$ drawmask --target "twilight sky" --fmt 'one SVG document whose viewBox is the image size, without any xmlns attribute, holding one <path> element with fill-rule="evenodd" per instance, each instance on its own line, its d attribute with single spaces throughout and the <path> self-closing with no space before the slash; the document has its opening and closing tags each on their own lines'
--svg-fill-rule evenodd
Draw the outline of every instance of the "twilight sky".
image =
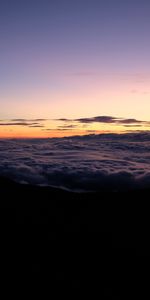
<svg viewBox="0 0 150 300">
<path fill-rule="evenodd" d="M 138 129 L 140 123 L 128 121 L 125 125 L 115 122 L 108 122 L 105 118 L 103 122 L 81 122 L 77 120 L 83 118 L 93 118 L 107 116 L 111 118 L 134 119 L 142 122 L 142 129 L 148 129 L 150 118 L 150 37 L 150 0 L 78 0 L 74 1 L 70 0 L 1 0 L 0 5 L 0 123 L 0 136 L 50 136 L 69 133 L 83 133 L 87 130 L 112 131 L 131 129 Z M 34 119 L 46 119 L 44 124 Z M 57 122 L 52 119 L 67 118 Z M 14 120 L 26 119 L 18 122 Z M 28 122 L 33 124 L 23 124 Z"/>
</svg>

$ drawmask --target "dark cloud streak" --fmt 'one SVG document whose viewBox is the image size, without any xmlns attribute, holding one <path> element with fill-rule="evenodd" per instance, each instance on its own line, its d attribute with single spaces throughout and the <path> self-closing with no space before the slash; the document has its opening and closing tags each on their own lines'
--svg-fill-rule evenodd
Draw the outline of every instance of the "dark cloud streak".
<svg viewBox="0 0 150 300">
<path fill-rule="evenodd" d="M 149 125 L 150 123 L 149 121 L 146 121 L 138 120 L 134 118 L 130 118 L 126 119 L 121 117 L 120 118 L 111 116 L 98 116 L 94 117 L 73 119 L 58 119 L 59 121 L 70 122 L 75 122 L 83 124 L 101 123 L 106 124 L 110 124 L 123 125 L 130 124 L 134 126 L 134 124 Z"/>
<path fill-rule="evenodd" d="M 0 126 L 23 126 L 36 125 L 36 123 L 32 123 L 20 122 L 12 122 L 14 123 L 9 122 L 7 123 L 0 123 Z"/>
</svg>

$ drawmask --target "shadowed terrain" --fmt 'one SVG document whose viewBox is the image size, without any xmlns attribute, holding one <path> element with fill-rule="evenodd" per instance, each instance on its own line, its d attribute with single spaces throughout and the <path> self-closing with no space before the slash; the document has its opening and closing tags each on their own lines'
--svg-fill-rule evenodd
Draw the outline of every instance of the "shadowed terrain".
<svg viewBox="0 0 150 300">
<path fill-rule="evenodd" d="M 75 193 L 47 187 L 42 187 L 27 185 L 22 185 L 4 178 L 0 178 L 0 191 L 1 199 L 0 203 L 1 211 L 1 225 L 2 233 L 1 237 L 3 253 L 4 271 L 5 276 L 14 276 L 14 270 L 21 276 L 43 277 L 49 282 L 50 288 L 55 284 L 58 289 L 70 288 L 77 289 L 81 287 L 92 289 L 99 287 L 99 292 L 109 297 L 113 295 L 117 296 L 124 291 L 127 279 L 129 287 L 133 288 L 132 277 L 137 267 L 137 259 L 139 268 L 140 260 L 146 259 L 149 255 L 149 203 L 150 190 L 145 190 L 124 192 L 107 192 L 102 191 L 98 193 Z"/>
</svg>

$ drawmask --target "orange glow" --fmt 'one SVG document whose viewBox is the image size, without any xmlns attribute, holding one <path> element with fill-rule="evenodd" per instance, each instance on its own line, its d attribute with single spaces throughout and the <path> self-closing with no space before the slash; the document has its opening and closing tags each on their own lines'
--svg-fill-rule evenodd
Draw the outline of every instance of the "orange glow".
<svg viewBox="0 0 150 300">
<path fill-rule="evenodd" d="M 81 124 L 83 123 L 75 123 L 75 121 L 70 121 L 73 127 L 74 128 L 69 128 L 69 125 L 67 125 L 62 121 L 44 121 L 40 123 L 40 127 L 31 127 L 27 125 L 26 126 L 18 125 L 13 125 L 12 121 L 12 125 L 2 126 L 0 126 L 0 138 L 39 138 L 60 137 L 78 135 L 92 134 L 105 133 L 111 132 L 112 133 L 120 133 L 128 131 L 144 130 L 148 130 L 150 129 L 150 125 L 126 125 L 118 124 L 120 125 L 115 124 L 93 123 Z"/>
</svg>

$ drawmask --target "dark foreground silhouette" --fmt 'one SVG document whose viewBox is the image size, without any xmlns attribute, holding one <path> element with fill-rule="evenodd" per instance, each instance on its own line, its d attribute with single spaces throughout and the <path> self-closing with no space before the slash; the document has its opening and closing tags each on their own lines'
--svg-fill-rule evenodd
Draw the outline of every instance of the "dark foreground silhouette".
<svg viewBox="0 0 150 300">
<path fill-rule="evenodd" d="M 50 291 L 55 286 L 56 290 L 70 289 L 74 290 L 82 288 L 86 291 L 96 291 L 105 297 L 110 297 L 114 296 L 114 299 L 122 299 L 122 295 L 129 295 L 130 288 L 134 294 L 137 289 L 143 293 L 148 282 L 148 277 L 145 277 L 142 285 L 142 279 L 144 275 L 143 269 L 148 260 L 149 254 L 150 225 L 149 208 L 150 190 L 145 191 L 143 190 L 138 191 L 118 192 L 101 191 L 96 193 L 73 193 L 47 187 L 41 187 L 26 185 L 21 185 L 0 177 L 0 193 L 1 197 L 0 201 L 1 213 L 1 250 L 2 248 L 1 260 L 3 264 L 3 277 L 10 280 L 17 274 L 16 282 L 21 279 L 25 283 L 29 278 L 32 280 L 37 278 L 38 282 L 44 278 L 44 284 L 48 286 Z"/>
</svg>

